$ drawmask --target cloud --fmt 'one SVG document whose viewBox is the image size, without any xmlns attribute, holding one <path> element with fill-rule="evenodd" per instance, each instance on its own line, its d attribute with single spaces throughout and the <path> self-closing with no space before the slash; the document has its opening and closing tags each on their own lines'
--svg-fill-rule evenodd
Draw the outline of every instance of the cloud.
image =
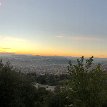
<svg viewBox="0 0 107 107">
<path fill-rule="evenodd" d="M 20 42 L 24 42 L 25 40 L 24 39 L 13 37 L 7 36 L 3 38 L 5 41 L 11 41 Z"/>
<path fill-rule="evenodd" d="M 64 36 L 62 35 L 58 35 L 60 36 L 56 36 L 56 38 L 64 38 Z"/>
<path fill-rule="evenodd" d="M 0 53 L 3 52 L 10 52 L 12 49 L 13 48 L 1 47 L 0 48 Z"/>
<path fill-rule="evenodd" d="M 26 40 L 22 38 L 20 38 L 13 36 L 1 35 L 0 34 L 0 39 L 1 41 L 14 42 L 26 42 Z"/>
<path fill-rule="evenodd" d="M 33 52 L 36 46 L 34 45 L 37 45 L 31 42 L 33 41 L 31 41 L 26 38 L 24 39 L 25 38 L 20 38 L 13 35 L 12 36 L 8 35 L 10 36 L 6 35 L 0 35 L 0 52 L 5 52 L 20 53 L 26 53 Z"/>
<path fill-rule="evenodd" d="M 75 36 L 71 37 L 72 40 L 83 41 L 102 41 L 103 39 L 102 38 L 93 36 L 94 37 L 90 36 L 86 36 L 88 35 L 84 36 Z"/>
<path fill-rule="evenodd" d="M 57 36 L 55 37 L 59 38 L 65 38 L 63 39 L 68 40 L 81 41 L 103 41 L 104 40 L 101 36 L 91 35 L 74 35 L 76 34 L 72 35 L 74 34 L 70 35 L 64 35 L 66 34 Z"/>
<path fill-rule="evenodd" d="M 6 50 L 10 50 L 12 48 L 2 48 L 0 49 Z"/>
<path fill-rule="evenodd" d="M 7 36 L 3 35 L 4 36 L 0 36 L 0 41 L 1 39 L 0 46 L 2 50 L 9 50 L 18 48 L 27 47 L 28 45 L 28 41 L 26 39 L 20 38 L 13 36 L 15 37 L 11 36 Z"/>
</svg>

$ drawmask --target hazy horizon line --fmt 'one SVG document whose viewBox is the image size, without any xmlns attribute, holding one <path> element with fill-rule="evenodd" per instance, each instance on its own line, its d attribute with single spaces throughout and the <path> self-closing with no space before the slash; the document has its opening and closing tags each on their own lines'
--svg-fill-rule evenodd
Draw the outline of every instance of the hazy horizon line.
<svg viewBox="0 0 107 107">
<path fill-rule="evenodd" d="M 86 58 L 92 57 L 90 56 L 85 56 L 86 55 L 79 56 L 67 55 L 42 55 L 38 54 L 40 55 L 36 54 L 30 54 L 20 53 L 8 52 L 0 52 L 0 54 L 3 54 L 7 55 L 5 54 L 10 55 L 24 55 L 33 56 L 37 56 L 50 57 L 71 57 L 78 58 L 83 56 Z M 107 59 L 107 57 L 98 57 L 92 56 L 95 58 L 100 58 Z"/>
</svg>

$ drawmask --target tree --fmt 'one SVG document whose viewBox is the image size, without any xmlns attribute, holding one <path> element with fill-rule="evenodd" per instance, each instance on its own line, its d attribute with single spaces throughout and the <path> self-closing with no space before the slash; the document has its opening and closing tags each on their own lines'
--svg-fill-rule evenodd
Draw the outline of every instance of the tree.
<svg viewBox="0 0 107 107">
<path fill-rule="evenodd" d="M 65 99 L 62 95 L 61 93 L 57 93 L 53 94 L 50 98 L 48 102 L 48 107 L 65 107 L 64 104 L 65 103 L 64 100 Z"/>
<path fill-rule="evenodd" d="M 17 72 L 16 71 L 10 64 L 11 63 L 6 62 L 8 63 L 4 64 L 1 59 L 0 64 L 0 107 L 31 107 L 29 106 L 34 107 L 35 105 L 35 96 L 36 88 L 33 87 L 32 83 L 28 80 L 24 74 Z"/>
<path fill-rule="evenodd" d="M 72 101 L 73 107 L 101 107 L 104 101 L 105 91 L 105 80 L 103 71 L 100 64 L 95 65 L 93 62 L 93 57 L 90 58 L 86 60 L 85 61 L 84 57 L 81 57 L 81 59 L 77 59 L 77 64 L 73 65 L 70 60 L 70 63 L 69 61 L 68 71 L 71 77 L 69 82 L 68 83 L 68 88 L 69 92 L 68 96 L 68 100 L 71 99 L 72 99 Z"/>
</svg>

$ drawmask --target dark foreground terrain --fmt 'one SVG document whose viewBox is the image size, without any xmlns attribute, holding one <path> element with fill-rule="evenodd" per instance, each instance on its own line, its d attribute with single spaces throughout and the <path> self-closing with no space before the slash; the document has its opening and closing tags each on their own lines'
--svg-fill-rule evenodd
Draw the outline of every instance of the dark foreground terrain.
<svg viewBox="0 0 107 107">
<path fill-rule="evenodd" d="M 39 75 L 35 72 L 22 72 L 24 68 L 21 71 L 17 69 L 13 66 L 17 60 L 21 62 L 25 62 L 26 63 L 28 56 L 17 56 L 13 57 L 8 56 L 8 60 L 9 59 L 15 59 L 10 61 L 13 61 L 11 65 L 10 62 L 6 62 L 7 58 L 5 55 L 5 59 L 3 55 L 3 62 L 1 59 L 0 64 L 0 107 L 107 107 L 107 74 L 105 69 L 103 69 L 102 65 L 94 61 L 93 62 L 93 57 L 92 57 L 88 59 L 84 59 L 84 57 L 82 57 L 76 61 L 73 62 L 72 60 L 68 62 L 66 69 L 67 73 L 60 73 L 57 75 L 53 73 L 43 73 Z M 40 58 L 42 59 L 42 63 L 43 59 L 47 60 L 53 59 L 53 61 L 56 57 L 55 58 L 47 57 L 43 57 L 41 58 L 40 55 L 38 61 Z M 60 57 L 62 62 L 63 57 Z M 55 62 L 57 63 L 61 62 L 57 59 L 54 61 L 58 60 L 60 62 Z M 30 60 L 30 58 L 28 59 L 31 61 L 35 59 Z M 63 71 L 63 68 L 59 68 L 62 69 Z M 35 60 L 37 60 L 38 56 L 37 58 Z"/>
</svg>

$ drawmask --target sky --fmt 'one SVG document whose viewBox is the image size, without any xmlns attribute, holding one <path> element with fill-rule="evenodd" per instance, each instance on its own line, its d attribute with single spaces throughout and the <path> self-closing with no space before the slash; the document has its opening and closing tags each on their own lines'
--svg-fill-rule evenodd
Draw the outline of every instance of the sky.
<svg viewBox="0 0 107 107">
<path fill-rule="evenodd" d="M 107 0 L 0 0 L 0 52 L 5 52 L 21 54 L 45 55 L 48 56 L 85 56 L 106 57 L 107 59 Z"/>
</svg>

